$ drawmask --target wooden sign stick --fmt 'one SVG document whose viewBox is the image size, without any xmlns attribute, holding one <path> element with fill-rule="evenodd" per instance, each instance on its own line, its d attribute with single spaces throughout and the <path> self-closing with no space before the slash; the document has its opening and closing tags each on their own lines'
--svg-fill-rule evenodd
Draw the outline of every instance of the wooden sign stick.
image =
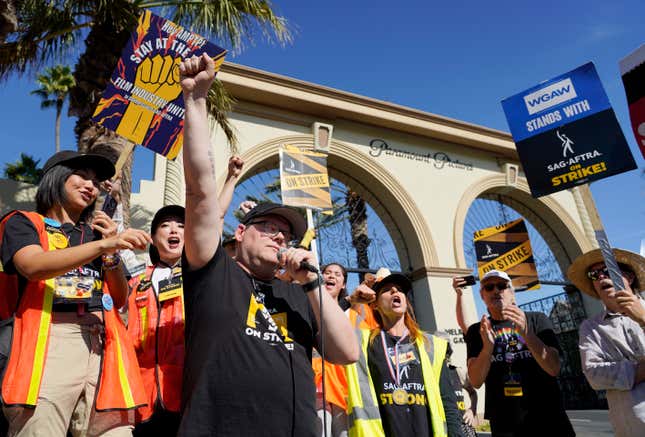
<svg viewBox="0 0 645 437">
<path fill-rule="evenodd" d="M 585 184 L 578 187 L 593 228 L 597 242 L 613 283 L 615 290 L 625 290 L 621 272 L 612 250 L 603 226 L 595 203 L 593 199 L 589 184 Z"/>
</svg>

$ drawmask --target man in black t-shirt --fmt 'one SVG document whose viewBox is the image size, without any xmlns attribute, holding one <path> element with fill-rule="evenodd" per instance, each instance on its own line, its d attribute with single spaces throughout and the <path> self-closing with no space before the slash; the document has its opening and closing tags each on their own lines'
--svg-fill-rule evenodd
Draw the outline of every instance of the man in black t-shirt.
<svg viewBox="0 0 645 437">
<path fill-rule="evenodd" d="M 545 314 L 536 312 L 525 313 L 517 307 L 513 288 L 510 278 L 505 272 L 494 270 L 485 274 L 481 281 L 480 293 L 491 317 L 483 316 L 481 322 L 470 326 L 466 335 L 468 358 L 468 373 L 471 382 L 477 389 L 486 381 L 485 418 L 489 419 L 493 436 L 540 436 L 549 435 L 566 437 L 575 435 L 562 404 L 556 377 L 560 370 L 560 349 L 550 321 Z"/>
<path fill-rule="evenodd" d="M 348 319 L 327 292 L 320 293 L 316 274 L 302 267 L 315 262 L 311 253 L 302 249 L 286 249 L 288 241 L 301 237 L 307 227 L 304 218 L 294 209 L 274 204 L 261 204 L 247 213 L 235 231 L 236 248 L 235 261 L 226 255 L 220 244 L 221 226 L 216 184 L 209 152 L 209 135 L 205 99 L 215 74 L 213 60 L 206 54 L 183 61 L 180 68 L 185 107 L 184 148 L 183 156 L 186 191 L 185 251 L 182 263 L 186 316 L 186 347 L 180 436 L 315 436 L 315 395 L 311 358 L 312 348 L 317 346 L 320 330 L 325 336 L 325 359 L 336 364 L 348 364 L 358 359 L 358 344 Z M 286 283 L 274 278 L 278 268 L 282 268 L 302 286 Z M 323 311 L 319 304 L 319 297 L 323 300 Z"/>
</svg>

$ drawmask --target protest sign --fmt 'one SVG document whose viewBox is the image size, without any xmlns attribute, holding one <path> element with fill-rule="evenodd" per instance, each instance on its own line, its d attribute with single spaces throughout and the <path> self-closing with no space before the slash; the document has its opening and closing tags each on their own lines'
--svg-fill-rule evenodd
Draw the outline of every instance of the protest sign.
<svg viewBox="0 0 645 437">
<path fill-rule="evenodd" d="M 479 230 L 475 232 L 473 237 L 478 267 L 478 274 L 480 278 L 489 271 L 494 270 L 505 271 L 511 278 L 515 288 L 519 290 L 532 290 L 540 288 L 540 285 L 532 253 L 532 249 L 524 220 L 521 218 L 508 223 Z"/>
<path fill-rule="evenodd" d="M 626 94 L 632 127 L 637 143 L 645 159 L 645 43 L 637 49 L 619 62 L 620 70 Z"/>
<path fill-rule="evenodd" d="M 285 145 L 280 148 L 280 173 L 282 196 L 282 203 L 286 205 L 323 210 L 332 210 L 328 175 L 327 170 L 327 155 L 323 153 L 302 150 L 292 145 Z"/>
<path fill-rule="evenodd" d="M 170 21 L 145 11 L 141 16 L 137 27 L 127 42 L 107 87 L 94 113 L 92 120 L 124 137 L 134 143 L 150 149 L 170 159 L 174 159 L 180 151 L 183 141 L 184 104 L 181 92 L 179 66 L 182 60 L 189 57 L 198 56 L 205 52 L 214 59 L 216 72 L 220 68 L 226 54 L 225 50 L 209 42 L 204 38 Z"/>
<path fill-rule="evenodd" d="M 513 136 L 522 165 L 533 196 L 538 197 L 634 169 L 636 165 L 599 78 L 593 63 L 588 63 L 583 66 L 535 86 L 502 101 L 502 105 Z"/>
</svg>

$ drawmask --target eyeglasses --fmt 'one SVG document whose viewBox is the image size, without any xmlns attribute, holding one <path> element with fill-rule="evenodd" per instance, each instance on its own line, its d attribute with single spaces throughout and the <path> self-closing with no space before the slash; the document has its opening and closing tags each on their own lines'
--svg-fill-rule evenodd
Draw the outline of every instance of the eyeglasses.
<svg viewBox="0 0 645 437">
<path fill-rule="evenodd" d="M 293 240 L 293 235 L 290 231 L 279 228 L 279 226 L 272 222 L 268 221 L 257 221 L 248 223 L 248 225 L 256 225 L 257 229 L 271 238 L 275 238 L 281 232 L 285 241 L 290 242 Z"/>
<path fill-rule="evenodd" d="M 499 282 L 501 283 L 491 283 L 484 285 L 484 289 L 488 292 L 493 291 L 496 287 L 498 291 L 503 291 L 510 287 L 508 283 L 503 283 Z"/>
<path fill-rule="evenodd" d="M 601 275 L 608 278 L 609 276 L 609 272 L 606 266 L 601 268 L 597 268 L 597 269 L 590 270 L 587 272 L 587 276 L 590 280 L 595 281 L 599 281 L 597 280 L 601 279 Z"/>
</svg>

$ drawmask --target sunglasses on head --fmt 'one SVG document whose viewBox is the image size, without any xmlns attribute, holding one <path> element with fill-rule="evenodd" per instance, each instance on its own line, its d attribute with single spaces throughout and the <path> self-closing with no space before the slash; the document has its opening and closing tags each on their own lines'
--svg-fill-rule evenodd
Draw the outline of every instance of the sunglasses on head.
<svg viewBox="0 0 645 437">
<path fill-rule="evenodd" d="M 503 291 L 510 287 L 508 283 L 503 283 L 499 282 L 501 283 L 492 283 L 486 284 L 484 285 L 484 289 L 489 292 L 494 290 L 496 287 L 498 291 Z"/>
</svg>

